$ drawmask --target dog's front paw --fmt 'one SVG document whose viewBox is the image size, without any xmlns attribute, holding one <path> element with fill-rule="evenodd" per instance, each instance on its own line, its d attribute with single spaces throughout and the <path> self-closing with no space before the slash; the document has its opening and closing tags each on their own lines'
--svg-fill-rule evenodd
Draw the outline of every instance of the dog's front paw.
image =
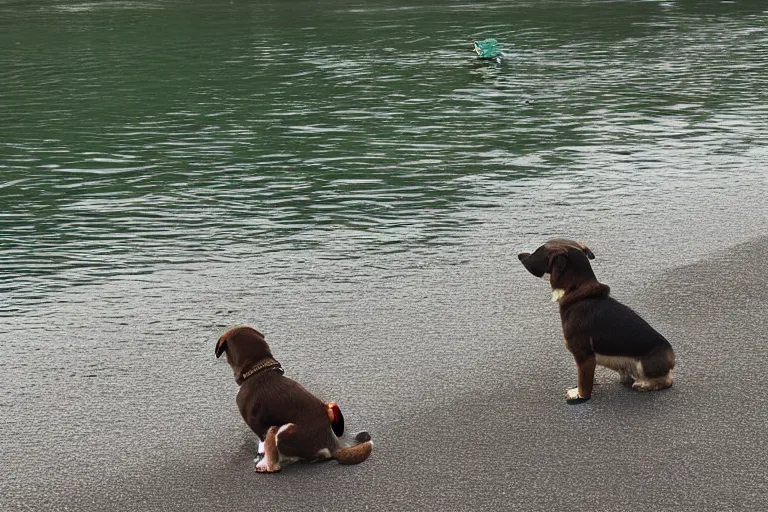
<svg viewBox="0 0 768 512">
<path fill-rule="evenodd" d="M 578 392 L 578 388 L 572 388 L 566 391 L 566 402 L 569 404 L 577 404 L 582 403 L 590 399 L 587 397 L 585 398 L 580 396 Z"/>
<path fill-rule="evenodd" d="M 278 472 L 282 469 L 279 463 L 275 464 L 268 464 L 266 458 L 264 458 L 258 462 L 255 467 L 255 471 L 259 473 L 271 473 Z"/>
</svg>

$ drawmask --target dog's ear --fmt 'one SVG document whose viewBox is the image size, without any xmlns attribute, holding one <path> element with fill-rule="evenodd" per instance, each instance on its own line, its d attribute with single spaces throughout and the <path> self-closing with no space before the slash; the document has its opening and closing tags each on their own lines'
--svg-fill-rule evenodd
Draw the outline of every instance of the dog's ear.
<svg viewBox="0 0 768 512">
<path fill-rule="evenodd" d="M 559 248 L 550 251 L 548 263 L 547 273 L 552 274 L 556 272 L 561 274 L 565 269 L 567 265 L 568 258 L 567 254 L 567 250 Z"/>
<path fill-rule="evenodd" d="M 558 287 L 557 283 L 559 283 L 561 278 L 565 272 L 568 262 L 568 251 L 561 248 L 557 248 L 550 251 L 549 256 L 547 273 L 550 273 L 550 282 L 554 288 Z"/>
<path fill-rule="evenodd" d="M 589 247 L 584 244 L 581 244 L 581 249 L 584 253 L 590 260 L 595 259 L 595 255 L 594 254 Z"/>
<path fill-rule="evenodd" d="M 227 347 L 227 340 L 225 336 L 223 336 L 219 338 L 215 347 L 215 354 L 216 358 L 219 358 L 225 351 Z"/>
</svg>

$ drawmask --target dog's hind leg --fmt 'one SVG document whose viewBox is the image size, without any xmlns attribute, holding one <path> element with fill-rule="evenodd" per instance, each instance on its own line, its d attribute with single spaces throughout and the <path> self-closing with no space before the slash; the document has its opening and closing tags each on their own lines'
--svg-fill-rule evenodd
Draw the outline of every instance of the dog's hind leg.
<svg viewBox="0 0 768 512">
<path fill-rule="evenodd" d="M 281 470 L 280 461 L 280 456 L 277 447 L 277 440 L 278 428 L 273 426 L 269 428 L 265 437 L 264 444 L 264 458 L 257 463 L 254 471 L 264 473 L 269 473 L 276 472 Z"/>
<path fill-rule="evenodd" d="M 639 379 L 632 385 L 633 389 L 640 391 L 650 391 L 666 389 L 672 386 L 673 380 L 669 372 L 666 376 L 651 378 L 646 377 Z"/>
<path fill-rule="evenodd" d="M 637 364 L 639 375 L 637 381 L 633 384 L 633 388 L 640 391 L 646 391 L 666 389 L 672 386 L 673 382 L 671 371 L 675 364 L 675 354 L 671 348 L 665 348 L 661 350 L 656 350 L 644 358 Z"/>
<path fill-rule="evenodd" d="M 337 442 L 334 434 L 329 425 L 326 431 L 320 431 L 304 425 L 299 426 L 291 422 L 280 427 L 276 434 L 276 444 L 279 451 L 281 464 L 303 460 L 313 462 L 318 462 L 331 458 L 331 447 L 336 446 Z"/>
</svg>

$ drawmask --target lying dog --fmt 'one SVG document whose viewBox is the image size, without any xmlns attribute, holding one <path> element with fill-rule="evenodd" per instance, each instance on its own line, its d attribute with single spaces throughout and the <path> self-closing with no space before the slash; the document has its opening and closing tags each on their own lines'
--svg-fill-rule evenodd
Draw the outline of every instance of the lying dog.
<svg viewBox="0 0 768 512">
<path fill-rule="evenodd" d="M 232 328 L 218 339 L 215 349 L 216 358 L 226 352 L 228 362 L 234 372 L 235 380 L 241 386 L 236 401 L 242 416 L 247 424 L 257 435 L 263 443 L 263 458 L 257 462 L 255 471 L 271 473 L 281 470 L 281 464 L 301 460 L 313 462 L 334 459 L 341 464 L 357 464 L 367 459 L 372 451 L 372 442 L 367 432 L 361 432 L 355 438 L 358 444 L 348 447 L 342 446 L 337 439 L 343 432 L 343 417 L 337 405 L 324 403 L 296 382 L 283 376 L 283 371 L 280 365 L 273 357 L 263 335 L 251 327 L 242 326 Z"/>
<path fill-rule="evenodd" d="M 664 389 L 672 386 L 671 371 L 675 365 L 675 354 L 668 341 L 632 310 L 609 296 L 610 288 L 597 280 L 589 262 L 595 256 L 587 246 L 571 240 L 555 239 L 544 244 L 533 253 L 520 253 L 518 257 L 528 271 L 538 278 L 548 273 L 553 293 L 553 301 L 558 301 L 566 347 L 575 358 L 578 370 L 578 387 L 567 391 L 566 398 L 571 404 L 588 400 L 592 392 L 596 364 L 618 371 L 623 383 L 631 383 L 634 389 L 644 391 Z"/>
</svg>

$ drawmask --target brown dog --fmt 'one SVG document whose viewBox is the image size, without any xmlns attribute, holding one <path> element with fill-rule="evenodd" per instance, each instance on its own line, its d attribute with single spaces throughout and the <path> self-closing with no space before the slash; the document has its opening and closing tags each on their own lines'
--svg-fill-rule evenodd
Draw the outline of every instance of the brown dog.
<svg viewBox="0 0 768 512">
<path fill-rule="evenodd" d="M 337 405 L 324 403 L 296 382 L 283 376 L 283 371 L 280 365 L 273 357 L 263 335 L 251 327 L 239 326 L 229 330 L 216 342 L 215 353 L 217 358 L 226 353 L 228 362 L 234 372 L 235 380 L 241 386 L 236 400 L 243 419 L 263 442 L 264 456 L 256 465 L 256 472 L 280 472 L 281 464 L 298 460 L 319 461 L 334 459 L 341 464 L 357 464 L 367 459 L 372 451 L 372 442 L 367 432 L 361 432 L 355 438 L 358 444 L 348 447 L 342 446 L 336 438 L 343 430 L 343 417 Z"/>
<path fill-rule="evenodd" d="M 549 274 L 554 300 L 558 301 L 566 347 L 575 358 L 578 370 L 578 387 L 568 390 L 566 398 L 569 403 L 576 403 L 588 400 L 592 392 L 596 364 L 607 367 L 618 372 L 623 383 L 631 383 L 634 389 L 642 391 L 665 389 L 672 385 L 671 371 L 675 364 L 675 354 L 669 342 L 634 311 L 609 296 L 610 288 L 597 280 L 589 262 L 595 256 L 588 247 L 572 240 L 557 239 L 546 242 L 533 253 L 520 253 L 518 257 L 528 271 L 537 277 Z"/>
</svg>

